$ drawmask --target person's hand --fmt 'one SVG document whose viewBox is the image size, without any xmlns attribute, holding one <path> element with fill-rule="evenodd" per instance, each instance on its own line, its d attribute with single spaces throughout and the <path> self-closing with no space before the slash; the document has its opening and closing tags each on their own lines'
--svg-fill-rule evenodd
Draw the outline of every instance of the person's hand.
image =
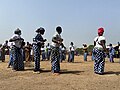
<svg viewBox="0 0 120 90">
<path fill-rule="evenodd" d="M 48 41 L 46 40 L 48 39 L 44 39 L 44 42 Z"/>
</svg>

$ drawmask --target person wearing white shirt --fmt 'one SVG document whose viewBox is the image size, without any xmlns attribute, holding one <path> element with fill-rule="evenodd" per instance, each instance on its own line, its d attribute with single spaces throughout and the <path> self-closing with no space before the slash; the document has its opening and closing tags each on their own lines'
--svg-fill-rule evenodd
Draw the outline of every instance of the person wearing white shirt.
<svg viewBox="0 0 120 90">
<path fill-rule="evenodd" d="M 64 44 L 62 44 L 60 50 L 61 48 L 61 61 L 60 59 L 61 63 L 64 59 L 65 62 L 66 56 L 66 46 L 65 48 Z"/>
<path fill-rule="evenodd" d="M 75 48 L 73 42 L 71 42 L 69 47 L 69 51 L 68 62 L 74 62 L 74 54 Z"/>
<path fill-rule="evenodd" d="M 21 38 L 21 31 L 18 27 L 14 32 L 14 34 L 12 38 L 10 38 L 9 42 L 13 42 L 13 70 L 20 71 L 20 70 L 24 70 L 24 65 L 22 53 L 22 47 L 24 40 L 25 39 Z"/>
<path fill-rule="evenodd" d="M 63 39 L 62 39 L 60 34 L 62 33 L 62 29 L 59 25 L 57 28 L 56 26 L 56 34 L 53 36 L 52 41 L 52 46 L 51 59 L 51 68 L 53 75 L 59 75 L 60 69 L 60 60 L 59 55 L 60 57 L 59 48 L 60 46 L 63 41 Z"/>
<path fill-rule="evenodd" d="M 47 60 L 50 60 L 51 52 L 51 47 L 49 43 L 48 43 L 46 47 L 46 54 Z"/>
<path fill-rule="evenodd" d="M 46 60 L 45 49 L 45 47 L 43 45 L 41 48 L 42 60 L 40 61 L 42 61 Z"/>
<path fill-rule="evenodd" d="M 9 55 L 9 49 L 8 40 L 6 40 L 4 44 L 3 42 L 3 47 L 5 51 L 5 55 Z"/>
<path fill-rule="evenodd" d="M 88 48 L 86 44 L 83 44 L 83 48 L 84 56 L 84 61 L 87 61 L 87 57 L 88 53 L 87 48 Z"/>
<path fill-rule="evenodd" d="M 105 47 L 106 41 L 106 40 L 104 36 L 103 37 L 104 29 L 105 28 L 99 28 L 98 31 L 98 35 L 94 40 L 94 47 L 93 51 L 94 63 L 94 72 L 97 74 L 102 75 L 104 72 L 105 56 L 106 56 L 104 51 L 106 50 L 106 45 Z"/>
</svg>

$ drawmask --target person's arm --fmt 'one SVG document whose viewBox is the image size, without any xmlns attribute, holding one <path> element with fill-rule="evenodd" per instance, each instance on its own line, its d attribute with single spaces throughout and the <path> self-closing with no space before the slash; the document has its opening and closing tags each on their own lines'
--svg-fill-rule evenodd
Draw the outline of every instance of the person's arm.
<svg viewBox="0 0 120 90">
<path fill-rule="evenodd" d="M 15 40 L 20 40 L 24 41 L 24 39 L 22 38 L 17 38 L 16 36 L 12 38 L 8 41 L 10 42 L 17 41 Z"/>
<path fill-rule="evenodd" d="M 69 48 L 71 52 L 71 48 L 73 47 L 69 47 Z"/>
<path fill-rule="evenodd" d="M 96 46 L 96 42 L 94 40 L 94 46 Z"/>
<path fill-rule="evenodd" d="M 105 51 L 106 51 L 106 41 L 105 40 L 101 40 L 100 43 Z"/>
<path fill-rule="evenodd" d="M 58 41 L 56 37 L 53 37 L 52 40 L 52 42 L 57 43 L 58 43 Z"/>
<path fill-rule="evenodd" d="M 9 42 L 12 42 L 13 40 L 14 39 L 10 39 Z"/>
</svg>

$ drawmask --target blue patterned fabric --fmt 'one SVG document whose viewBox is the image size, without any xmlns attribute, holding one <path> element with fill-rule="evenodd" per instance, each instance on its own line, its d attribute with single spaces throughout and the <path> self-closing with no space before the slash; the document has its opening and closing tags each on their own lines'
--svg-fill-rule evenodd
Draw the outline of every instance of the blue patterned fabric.
<svg viewBox="0 0 120 90">
<path fill-rule="evenodd" d="M 100 50 L 96 48 L 93 49 L 94 65 L 94 72 L 96 73 L 100 73 L 101 75 L 104 71 L 105 58 L 105 54 L 103 50 Z"/>
<path fill-rule="evenodd" d="M 53 73 L 59 73 L 60 69 L 60 60 L 59 47 L 54 47 L 52 48 L 51 57 L 51 64 L 52 64 L 51 68 Z"/>
<path fill-rule="evenodd" d="M 9 52 L 10 59 L 8 65 L 8 67 L 13 66 L 13 50 L 12 48 Z"/>
<path fill-rule="evenodd" d="M 34 63 L 35 61 L 34 68 L 35 66 L 34 71 L 40 71 L 40 47 L 37 45 L 33 45 L 33 51 L 34 55 L 33 53 L 34 57 Z"/>
<path fill-rule="evenodd" d="M 62 62 L 63 58 L 63 56 L 61 48 L 59 49 L 60 57 L 60 62 Z"/>
<path fill-rule="evenodd" d="M 42 41 L 43 41 L 43 36 L 42 38 L 41 34 L 37 34 L 35 38 L 34 39 L 35 42 Z"/>
<path fill-rule="evenodd" d="M 110 62 L 114 62 L 115 49 L 112 47 L 110 47 L 109 49 L 109 53 L 110 59 L 109 57 Z"/>
<path fill-rule="evenodd" d="M 21 48 L 14 47 L 13 52 L 13 70 L 18 70 L 16 71 L 23 70 L 24 70 L 24 62 L 22 56 L 22 52 Z"/>
<path fill-rule="evenodd" d="M 40 58 L 41 46 L 44 45 L 45 40 L 43 39 L 42 35 L 38 33 L 33 40 L 33 46 L 34 60 L 35 64 L 34 65 L 34 69 L 35 73 L 36 71 L 40 71 Z"/>
</svg>

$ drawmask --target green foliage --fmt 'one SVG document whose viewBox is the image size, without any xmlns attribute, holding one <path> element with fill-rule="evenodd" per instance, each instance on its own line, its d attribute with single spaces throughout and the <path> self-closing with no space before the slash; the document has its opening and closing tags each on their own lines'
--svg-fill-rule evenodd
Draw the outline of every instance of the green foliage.
<svg viewBox="0 0 120 90">
<path fill-rule="evenodd" d="M 83 55 L 84 51 L 83 53 L 83 48 L 76 48 L 76 50 L 74 51 L 78 52 L 79 55 Z M 87 53 L 91 53 L 94 47 L 93 45 L 89 45 L 87 51 L 89 52 Z"/>
<path fill-rule="evenodd" d="M 76 48 L 76 50 L 74 51 L 78 52 L 79 55 L 82 55 L 83 53 L 83 48 Z"/>
<path fill-rule="evenodd" d="M 88 48 L 88 52 L 92 52 L 92 51 L 94 47 L 93 45 L 89 45 Z"/>
</svg>

